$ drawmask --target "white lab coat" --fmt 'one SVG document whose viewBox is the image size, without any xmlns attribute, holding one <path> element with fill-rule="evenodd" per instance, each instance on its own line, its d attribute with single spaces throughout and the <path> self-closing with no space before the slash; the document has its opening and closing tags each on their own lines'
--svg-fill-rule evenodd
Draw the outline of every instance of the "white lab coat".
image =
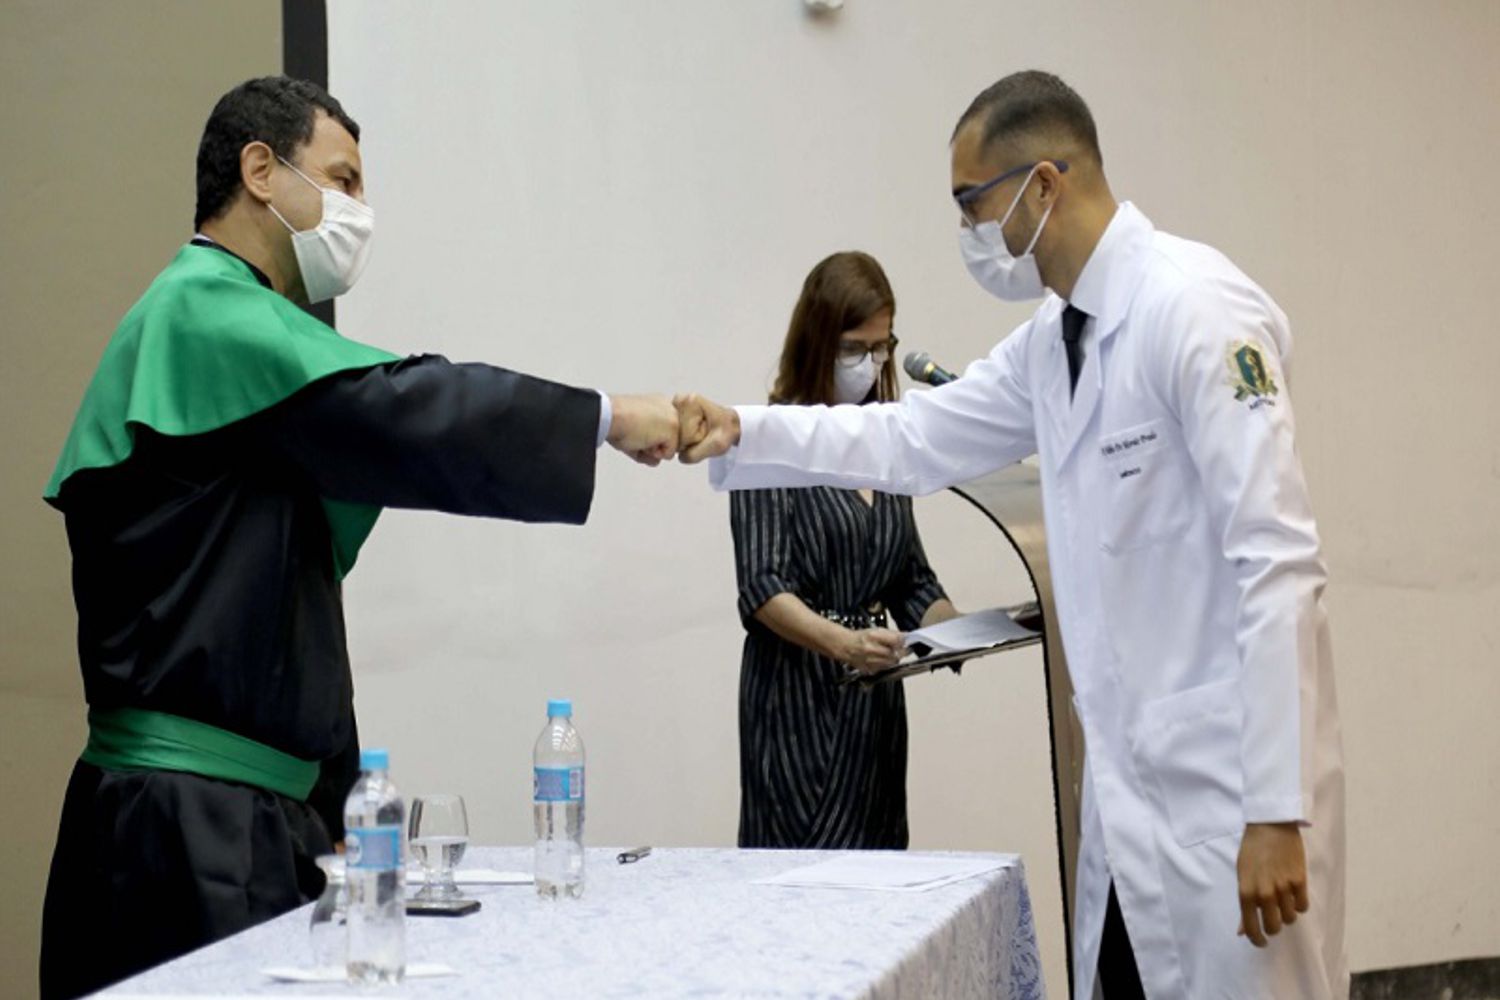
<svg viewBox="0 0 1500 1000">
<path fill-rule="evenodd" d="M 1267 294 L 1216 250 L 1158 232 L 1135 207 L 1122 204 L 1078 280 L 1071 302 L 1090 315 L 1084 334 L 1086 356 L 1072 400 L 1057 296 L 954 383 L 883 406 L 741 407 L 742 443 L 709 469 L 716 489 L 833 485 L 921 495 L 981 476 L 1035 452 L 1039 454 L 1049 550 L 1060 626 L 1087 746 L 1074 938 L 1076 996 L 1092 997 L 1109 882 L 1113 878 L 1148 998 L 1347 998 L 1348 978 L 1344 939 L 1344 798 L 1340 735 L 1323 592 L 1326 577 L 1315 524 L 1296 452 L 1285 372 L 1291 346 L 1286 317 Z M 1245 822 L 1302 821 L 1309 862 L 1311 910 L 1262 950 L 1240 937 L 1236 861 Z"/>
</svg>

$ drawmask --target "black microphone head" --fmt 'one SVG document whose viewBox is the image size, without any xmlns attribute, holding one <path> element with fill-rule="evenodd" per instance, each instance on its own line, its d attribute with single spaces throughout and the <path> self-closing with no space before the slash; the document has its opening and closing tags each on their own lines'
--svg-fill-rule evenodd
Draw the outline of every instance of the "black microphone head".
<svg viewBox="0 0 1500 1000">
<path fill-rule="evenodd" d="M 928 352 L 911 352 L 906 355 L 903 364 L 903 368 L 912 379 L 925 383 L 929 380 L 933 363 Z"/>
</svg>

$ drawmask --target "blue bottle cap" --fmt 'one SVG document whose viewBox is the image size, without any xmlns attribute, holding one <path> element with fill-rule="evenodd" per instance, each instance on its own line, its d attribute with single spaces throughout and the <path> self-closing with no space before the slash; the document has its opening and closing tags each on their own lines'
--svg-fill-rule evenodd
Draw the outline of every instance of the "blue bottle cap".
<svg viewBox="0 0 1500 1000">
<path fill-rule="evenodd" d="M 571 718 L 572 712 L 572 704 L 570 699 L 552 699 L 548 701 L 548 714 L 549 718 L 556 717 Z"/>
<path fill-rule="evenodd" d="M 361 771 L 380 770 L 387 770 L 389 766 L 389 752 L 385 749 L 362 749 L 360 755 L 360 767 Z"/>
</svg>

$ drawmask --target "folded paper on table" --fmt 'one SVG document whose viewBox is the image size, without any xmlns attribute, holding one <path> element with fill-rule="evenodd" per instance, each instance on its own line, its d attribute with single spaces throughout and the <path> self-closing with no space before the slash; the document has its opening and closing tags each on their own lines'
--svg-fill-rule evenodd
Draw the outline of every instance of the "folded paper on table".
<svg viewBox="0 0 1500 1000">
<path fill-rule="evenodd" d="M 457 869 L 454 873 L 456 883 L 460 885 L 529 885 L 534 883 L 533 874 L 526 872 L 476 868 L 474 869 Z M 426 879 L 425 871 L 421 869 L 408 870 L 408 882 L 416 884 L 424 883 Z"/>
<path fill-rule="evenodd" d="M 859 851 L 757 880 L 753 884 L 778 886 L 910 892 L 926 891 L 1005 868 L 1014 867 L 1019 861 L 1018 855 L 952 856 L 913 855 L 897 852 Z"/>
<path fill-rule="evenodd" d="M 260 970 L 264 975 L 279 982 L 304 983 L 347 982 L 347 973 L 345 969 L 338 967 L 307 968 L 286 966 L 276 966 Z M 405 966 L 405 978 L 431 978 L 457 975 L 457 969 L 442 963 L 412 963 Z"/>
</svg>

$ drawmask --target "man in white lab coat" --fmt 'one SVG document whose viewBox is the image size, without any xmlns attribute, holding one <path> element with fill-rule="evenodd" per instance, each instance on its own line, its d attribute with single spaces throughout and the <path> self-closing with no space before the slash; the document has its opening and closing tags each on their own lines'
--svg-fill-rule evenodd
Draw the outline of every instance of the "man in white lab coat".
<svg viewBox="0 0 1500 1000">
<path fill-rule="evenodd" d="M 1105 179 L 1093 120 L 1079 96 L 1050 73 L 1024 72 L 1006 77 L 977 97 L 958 124 L 951 150 L 963 258 L 979 284 L 1006 300 L 1046 297 L 1034 316 L 951 384 L 882 406 L 724 408 L 697 396 L 679 397 L 684 461 L 714 458 L 710 477 L 718 489 L 836 485 L 921 495 L 980 476 L 1035 452 L 1039 455 L 1056 604 L 1087 747 L 1074 939 L 1076 996 L 1188 998 L 1345 998 L 1343 772 L 1319 540 L 1296 450 L 1286 374 L 1291 347 L 1287 318 L 1268 295 L 1218 251 L 1157 231 L 1138 208 L 1116 201 Z"/>
</svg>

